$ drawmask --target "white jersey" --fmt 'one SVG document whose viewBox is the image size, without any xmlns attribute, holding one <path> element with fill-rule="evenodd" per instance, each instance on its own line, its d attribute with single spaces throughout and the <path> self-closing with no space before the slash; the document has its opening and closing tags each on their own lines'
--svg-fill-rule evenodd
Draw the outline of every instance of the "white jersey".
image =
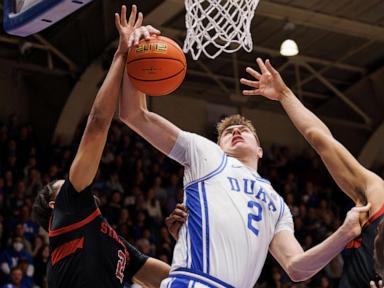
<svg viewBox="0 0 384 288">
<path fill-rule="evenodd" d="M 187 207 L 189 215 L 186 224 L 181 228 L 178 241 L 175 247 L 170 277 L 182 277 L 193 276 L 208 282 L 212 280 L 212 285 L 198 287 L 236 287 L 243 288 L 253 287 L 259 277 L 266 258 L 271 240 L 277 232 L 284 230 L 293 231 L 293 222 L 291 213 L 281 196 L 276 193 L 270 183 L 248 168 L 236 159 L 225 155 L 218 145 L 198 135 L 186 132 L 181 132 L 169 156 L 185 166 L 184 183 L 184 203 Z M 176 287 L 168 284 L 161 287 Z"/>
</svg>

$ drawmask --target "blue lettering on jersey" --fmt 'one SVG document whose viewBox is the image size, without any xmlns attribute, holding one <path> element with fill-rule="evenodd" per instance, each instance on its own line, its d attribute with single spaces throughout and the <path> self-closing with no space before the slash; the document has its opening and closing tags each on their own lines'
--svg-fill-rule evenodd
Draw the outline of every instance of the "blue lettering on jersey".
<svg viewBox="0 0 384 288">
<path fill-rule="evenodd" d="M 237 179 L 232 177 L 227 177 L 227 178 L 229 181 L 231 186 L 231 190 L 236 192 L 240 192 L 240 187 Z"/>
<path fill-rule="evenodd" d="M 268 209 L 273 212 L 277 211 L 276 205 L 272 199 L 271 195 L 268 194 L 262 186 L 261 185 L 257 191 L 256 184 L 255 186 L 256 181 L 252 179 L 243 178 L 241 182 L 237 178 L 231 177 L 227 177 L 227 178 L 229 182 L 231 191 L 238 192 L 243 192 L 248 195 L 255 195 L 256 199 L 257 199 L 267 204 L 268 204 Z"/>
<path fill-rule="evenodd" d="M 268 205 L 269 210 L 273 212 L 276 212 L 277 209 L 276 208 L 273 201 L 270 201 Z"/>
<path fill-rule="evenodd" d="M 262 201 L 262 202 L 267 203 L 266 198 L 266 194 L 264 189 L 262 188 L 264 187 L 260 187 L 260 188 L 257 194 L 256 193 L 256 198 Z"/>
<path fill-rule="evenodd" d="M 244 183 L 244 191 L 247 195 L 248 194 L 252 195 L 253 193 L 254 188 L 255 184 L 255 180 L 243 179 Z M 250 182 L 250 184 L 248 187 L 248 182 Z"/>
</svg>

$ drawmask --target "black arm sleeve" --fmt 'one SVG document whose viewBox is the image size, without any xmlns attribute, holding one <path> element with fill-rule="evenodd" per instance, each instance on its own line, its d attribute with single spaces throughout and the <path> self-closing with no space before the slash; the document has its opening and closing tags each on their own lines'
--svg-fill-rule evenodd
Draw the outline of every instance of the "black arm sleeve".
<svg viewBox="0 0 384 288">
<path fill-rule="evenodd" d="M 86 187 L 83 191 L 77 192 L 73 186 L 70 182 L 68 178 L 66 178 L 64 183 L 59 192 L 56 198 L 54 211 L 53 212 L 53 220 L 51 229 L 55 229 L 75 223 L 82 220 L 88 216 L 95 211 L 97 207 L 93 196 L 91 190 L 91 186 Z"/>
<path fill-rule="evenodd" d="M 132 282 L 132 278 L 141 268 L 145 263 L 149 257 L 142 253 L 135 247 L 123 238 L 119 237 L 126 247 L 128 251 L 130 258 L 129 262 L 125 269 L 125 273 L 124 271 L 126 281 L 130 283 Z"/>
</svg>

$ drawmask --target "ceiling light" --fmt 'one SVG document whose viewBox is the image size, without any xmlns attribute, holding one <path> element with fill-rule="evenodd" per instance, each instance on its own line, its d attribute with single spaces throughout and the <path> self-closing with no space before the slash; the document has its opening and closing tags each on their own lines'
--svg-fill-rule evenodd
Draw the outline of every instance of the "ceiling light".
<svg viewBox="0 0 384 288">
<path fill-rule="evenodd" d="M 290 39 L 286 39 L 281 45 L 280 50 L 280 54 L 288 57 L 297 55 L 299 52 L 298 46 L 296 42 L 294 40 Z"/>
</svg>

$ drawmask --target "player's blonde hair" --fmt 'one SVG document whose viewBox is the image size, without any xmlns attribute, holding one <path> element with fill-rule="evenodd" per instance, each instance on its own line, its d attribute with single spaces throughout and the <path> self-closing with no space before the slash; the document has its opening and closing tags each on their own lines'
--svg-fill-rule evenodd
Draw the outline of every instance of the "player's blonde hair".
<svg viewBox="0 0 384 288">
<path fill-rule="evenodd" d="M 231 126 L 237 125 L 241 125 L 245 126 L 251 130 L 251 131 L 254 135 L 259 146 L 260 146 L 260 142 L 255 129 L 251 121 L 242 116 L 238 114 L 228 116 L 219 122 L 218 122 L 216 127 L 217 129 L 218 138 L 217 139 L 217 143 L 219 143 L 223 132 L 225 129 Z"/>
</svg>

